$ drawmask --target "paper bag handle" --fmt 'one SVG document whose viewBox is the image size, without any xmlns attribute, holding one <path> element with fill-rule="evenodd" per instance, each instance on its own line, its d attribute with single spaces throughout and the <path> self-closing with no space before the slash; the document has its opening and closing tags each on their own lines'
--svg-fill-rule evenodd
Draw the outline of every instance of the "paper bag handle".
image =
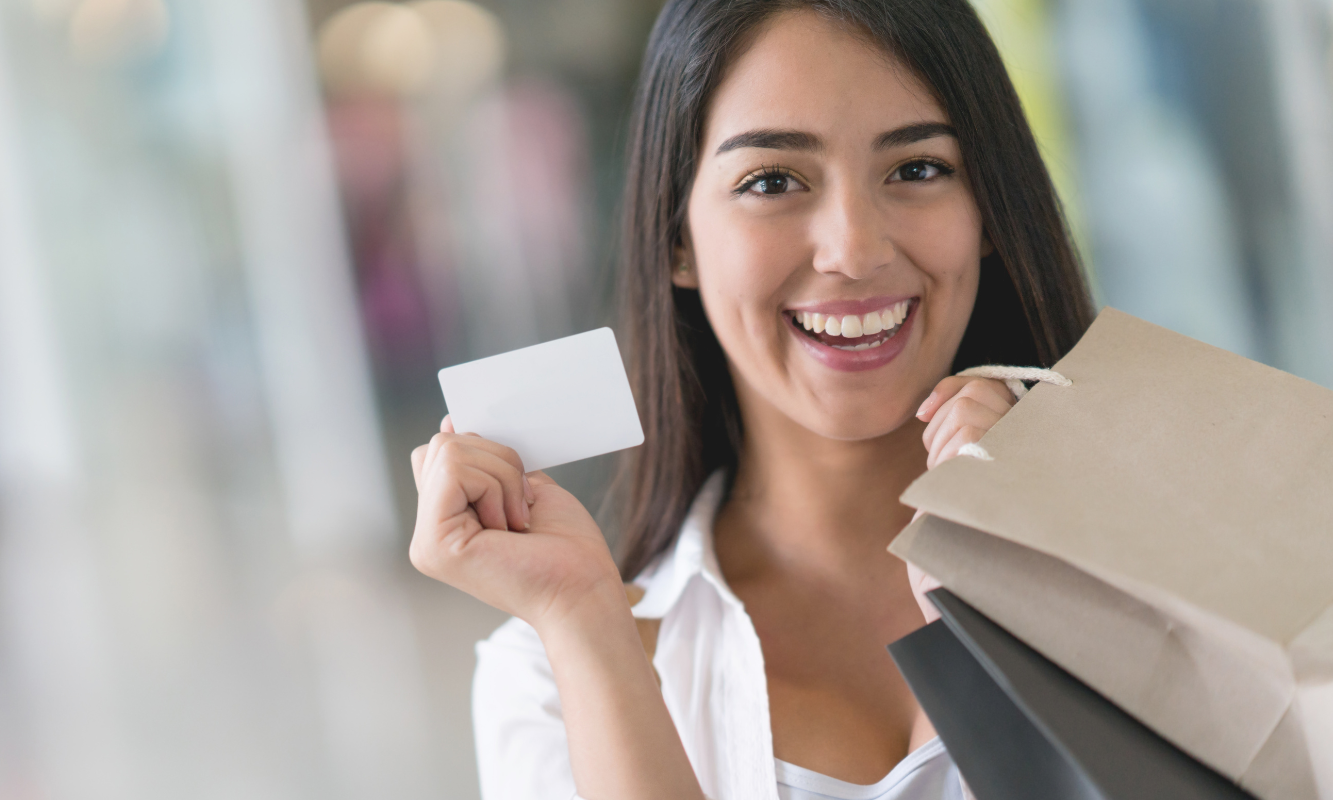
<svg viewBox="0 0 1333 800">
<path fill-rule="evenodd" d="M 1061 374 L 1048 369 L 997 365 L 985 365 L 970 368 L 957 373 L 961 377 L 975 377 L 1001 380 L 1018 401 L 1028 392 L 1027 383 L 1041 382 L 1064 387 L 1071 386 L 1072 382 Z"/>
</svg>

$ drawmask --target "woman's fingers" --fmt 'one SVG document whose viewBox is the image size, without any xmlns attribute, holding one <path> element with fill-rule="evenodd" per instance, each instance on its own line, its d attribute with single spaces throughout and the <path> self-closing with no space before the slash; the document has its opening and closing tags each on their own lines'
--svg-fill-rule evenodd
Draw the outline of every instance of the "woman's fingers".
<svg viewBox="0 0 1333 800">
<path fill-rule="evenodd" d="M 472 466 L 493 476 L 501 485 L 503 493 L 502 506 L 510 530 L 526 531 L 531 521 L 530 504 L 527 499 L 530 493 L 524 475 L 519 467 L 515 467 L 511 462 L 493 453 L 483 449 L 468 451 Z"/>
<path fill-rule="evenodd" d="M 518 537 L 481 520 L 497 513 L 489 500 L 481 500 L 478 506 L 468 506 L 463 514 L 442 526 L 422 525 L 424 514 L 419 512 L 418 524 L 409 547 L 409 561 L 422 573 L 477 595 L 478 583 L 484 585 L 488 580 L 503 584 L 503 576 L 495 575 L 496 569 L 504 569 L 504 564 L 487 564 L 489 557 L 499 557 L 503 563 L 507 553 L 512 564 L 512 551 L 506 545 Z M 494 480 L 483 473 L 475 472 L 464 477 L 465 481 L 483 485 Z"/>
<path fill-rule="evenodd" d="M 952 439 L 958 428 L 968 425 L 980 428 L 983 433 L 996 423 L 1011 407 L 1014 401 L 1008 390 L 1000 382 L 987 379 L 959 379 L 955 377 L 941 382 L 937 395 L 949 394 L 948 398 L 930 411 L 930 418 L 923 436 L 923 444 L 933 457 L 928 463 L 932 466 L 939 460 L 938 456 L 944 445 Z M 959 380 L 966 381 L 960 385 Z"/>
<path fill-rule="evenodd" d="M 978 442 L 987 430 L 971 426 L 965 426 L 960 428 L 939 448 L 938 452 L 928 458 L 928 469 L 956 456 L 961 448 L 966 444 Z"/>
<path fill-rule="evenodd" d="M 957 396 L 971 397 L 996 412 L 1002 415 L 1012 408 L 1016 401 L 1013 395 L 1002 381 L 990 379 L 973 379 L 958 392 Z"/>
<path fill-rule="evenodd" d="M 1016 402 L 1012 395 L 1001 381 L 991 379 L 951 376 L 941 381 L 918 410 L 917 417 L 927 422 L 932 421 L 939 410 L 947 401 L 959 395 L 971 397 L 1002 414 Z"/>
<path fill-rule="evenodd" d="M 482 449 L 492 453 L 508 462 L 523 476 L 524 470 L 521 459 L 513 449 L 484 438 L 474 433 L 464 433 L 463 436 L 469 437 L 469 441 Z M 522 495 L 530 506 L 536 500 L 526 477 L 521 477 Z M 455 434 L 451 415 L 446 415 L 443 419 L 441 425 L 441 432 L 447 434 Z"/>
<path fill-rule="evenodd" d="M 516 451 L 511 448 L 469 433 L 462 435 L 468 443 L 504 462 L 513 470 L 516 477 L 516 496 L 523 499 L 528 506 L 535 502 L 535 497 L 524 471 L 522 462 Z"/>
<path fill-rule="evenodd" d="M 427 524 L 433 530 L 437 530 L 441 539 L 449 537 L 457 529 L 464 527 L 469 513 L 486 528 L 509 530 L 504 500 L 504 488 L 499 479 L 488 471 L 472 465 L 467 458 L 458 458 L 446 444 L 437 450 L 436 458 L 427 462 L 422 479 L 417 523 L 418 529 Z"/>
<path fill-rule="evenodd" d="M 496 490 L 493 495 L 480 490 L 472 491 L 464 487 L 467 502 L 474 506 L 482 523 L 488 527 L 503 530 L 526 530 L 531 519 L 529 498 L 531 494 L 525 477 L 515 462 L 521 463 L 512 450 L 477 437 L 440 433 L 433 437 L 423 457 L 422 470 L 439 472 L 444 475 L 443 482 L 432 487 L 424 480 L 418 478 L 418 490 L 424 493 L 431 488 L 445 492 L 449 491 L 448 475 L 456 479 L 471 474 L 462 470 L 466 468 L 485 474 L 493 479 Z"/>
<path fill-rule="evenodd" d="M 970 379 L 951 376 L 945 378 L 939 382 L 919 408 L 916 416 L 923 421 L 930 422 L 941 406 L 949 400 L 968 383 Z"/>
<path fill-rule="evenodd" d="M 958 448 L 969 441 L 978 441 L 1003 415 L 971 397 L 958 395 L 939 410 L 923 436 L 923 442 L 928 452 L 927 469 L 956 454 Z M 946 454 L 949 445 L 955 445 L 952 450 Z M 959 433 L 964 434 L 959 440 Z"/>
<path fill-rule="evenodd" d="M 470 506 L 475 510 L 478 520 L 485 529 L 505 531 L 510 530 L 505 507 L 503 485 L 496 477 L 488 471 L 467 465 L 459 465 L 455 469 L 455 476 L 467 493 Z"/>
</svg>

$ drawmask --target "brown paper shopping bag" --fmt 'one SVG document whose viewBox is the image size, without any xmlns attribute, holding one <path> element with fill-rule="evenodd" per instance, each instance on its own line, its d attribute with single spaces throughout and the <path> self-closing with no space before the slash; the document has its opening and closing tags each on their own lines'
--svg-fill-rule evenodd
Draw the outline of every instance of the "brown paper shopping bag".
<svg viewBox="0 0 1333 800">
<path fill-rule="evenodd" d="M 890 549 L 938 578 L 946 587 L 1190 754 L 1266 800 L 1333 800 L 1333 391 L 1107 308 L 1055 371 L 1069 379 L 1070 386 L 1037 385 L 982 440 L 975 457 L 960 456 L 923 475 L 904 493 L 902 502 L 929 512 L 901 534 Z"/>
</svg>

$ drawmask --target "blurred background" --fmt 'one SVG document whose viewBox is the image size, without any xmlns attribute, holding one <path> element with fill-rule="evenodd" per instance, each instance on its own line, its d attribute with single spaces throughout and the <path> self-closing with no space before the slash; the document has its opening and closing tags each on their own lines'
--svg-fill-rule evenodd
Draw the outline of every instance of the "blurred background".
<svg viewBox="0 0 1333 800">
<path fill-rule="evenodd" d="M 202 798 L 476 798 L 469 705 L 473 647 L 503 616 L 414 572 L 405 557 L 416 497 L 407 454 L 436 430 L 443 408 L 437 368 L 606 324 L 610 317 L 611 242 L 627 106 L 658 0 L 431 0 L 409 3 L 280 0 L 0 0 L 0 798 L 7 800 Z M 1327 385 L 1333 376 L 1333 0 L 976 0 L 1018 84 L 1095 280 L 1099 301 Z M 593 509 L 599 506 L 613 463 L 603 458 L 555 471 Z"/>
</svg>

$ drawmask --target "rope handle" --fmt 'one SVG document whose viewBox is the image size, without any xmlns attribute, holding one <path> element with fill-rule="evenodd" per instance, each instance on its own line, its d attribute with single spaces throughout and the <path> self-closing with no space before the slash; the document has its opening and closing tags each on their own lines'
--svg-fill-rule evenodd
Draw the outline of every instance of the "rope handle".
<svg viewBox="0 0 1333 800">
<path fill-rule="evenodd" d="M 1059 386 L 1071 386 L 1072 382 L 1061 374 L 1048 369 L 997 365 L 986 365 L 966 369 L 957 374 L 961 377 L 975 377 L 1001 380 L 1014 396 L 1016 401 L 1021 399 L 1028 391 L 1027 383 L 1047 383 Z"/>
<path fill-rule="evenodd" d="M 1002 381 L 1017 401 L 1021 399 L 1029 390 L 1027 383 L 1047 383 L 1058 386 L 1071 386 L 1072 382 L 1064 376 L 1052 370 L 1039 368 L 996 365 L 986 365 L 970 368 L 959 372 L 957 376 L 994 379 Z M 959 448 L 958 455 L 970 457 L 985 461 L 995 460 L 984 447 L 977 443 L 968 443 Z"/>
</svg>

